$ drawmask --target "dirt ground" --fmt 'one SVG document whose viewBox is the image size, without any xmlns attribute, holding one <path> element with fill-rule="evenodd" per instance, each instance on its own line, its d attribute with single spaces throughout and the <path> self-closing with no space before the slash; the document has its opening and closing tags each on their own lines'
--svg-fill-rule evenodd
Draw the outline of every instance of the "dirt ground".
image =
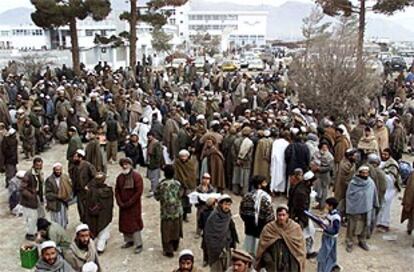
<svg viewBox="0 0 414 272">
<path fill-rule="evenodd" d="M 345 271 L 361 272 L 388 271 L 414 271 L 414 247 L 412 247 L 414 237 L 409 237 L 405 231 L 405 225 L 399 223 L 401 204 L 401 194 L 394 201 L 392 209 L 392 227 L 390 232 L 386 234 L 375 232 L 372 238 L 368 241 L 371 250 L 366 252 L 357 247 L 350 253 L 345 252 L 345 229 L 341 230 L 338 248 L 338 258 Z M 144 250 L 140 255 L 135 255 L 132 249 L 120 249 L 123 242 L 122 236 L 118 230 L 118 208 L 115 204 L 114 217 L 111 227 L 111 236 L 105 252 L 100 258 L 103 270 L 109 272 L 150 272 L 172 271 L 177 266 L 177 257 L 170 259 L 162 256 L 159 226 L 160 226 L 159 211 L 159 204 L 152 198 L 143 197 L 143 216 L 145 228 L 143 232 Z M 19 252 L 20 245 L 24 242 L 25 226 L 22 218 L 18 218 L 9 214 L 7 202 L 7 192 L 2 185 L 0 192 L 0 249 L 1 255 L 0 272 L 9 272 L 28 271 L 20 267 Z M 189 223 L 184 223 L 184 237 L 180 244 L 180 249 L 190 248 L 195 253 L 196 265 L 201 267 L 202 255 L 200 248 L 201 239 L 195 239 L 195 211 L 194 208 Z M 50 176 L 52 169 L 52 164 L 59 161 L 66 165 L 65 156 L 66 146 L 56 144 L 52 149 L 42 154 L 44 161 L 44 177 Z M 233 214 L 238 230 L 241 243 L 238 247 L 242 247 L 244 239 L 243 225 L 238 213 L 238 205 L 241 197 L 234 197 Z M 76 205 L 71 205 L 69 213 L 69 226 L 68 231 L 73 235 L 75 226 L 79 223 Z M 108 183 L 113 186 L 120 169 L 118 164 L 108 165 Z M 21 170 L 28 170 L 31 165 L 31 161 L 22 161 L 17 168 Z M 316 271 L 316 261 L 312 260 L 306 264 L 306 271 Z M 321 232 L 317 232 L 315 249 L 319 249 Z M 145 195 L 148 193 L 149 181 L 145 178 Z M 279 198 L 274 200 L 275 205 L 286 200 Z M 145 170 L 140 168 L 140 173 L 145 177 Z M 206 267 L 203 271 L 210 271 Z M 0 180 L 4 179 L 3 175 Z"/>
</svg>

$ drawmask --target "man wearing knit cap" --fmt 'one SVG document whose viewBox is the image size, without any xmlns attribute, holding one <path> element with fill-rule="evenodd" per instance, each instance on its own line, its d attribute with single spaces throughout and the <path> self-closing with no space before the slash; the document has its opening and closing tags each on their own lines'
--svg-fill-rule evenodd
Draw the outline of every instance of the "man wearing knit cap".
<svg viewBox="0 0 414 272">
<path fill-rule="evenodd" d="M 192 251 L 188 249 L 183 249 L 179 254 L 179 268 L 175 270 L 172 271 L 175 272 L 200 272 L 203 270 L 201 270 L 195 266 L 194 265 L 194 255 Z"/>
<path fill-rule="evenodd" d="M 76 272 L 70 265 L 59 253 L 56 247 L 55 242 L 51 241 L 44 241 L 40 246 L 41 257 L 36 265 L 35 272 Z"/>
<path fill-rule="evenodd" d="M 355 235 L 358 239 L 358 245 L 364 250 L 369 251 L 369 248 L 366 242 L 367 237 L 369 234 L 370 227 L 372 223 L 372 217 L 379 207 L 378 196 L 377 189 L 374 182 L 369 176 L 369 167 L 364 165 L 358 169 L 358 173 L 352 179 L 348 186 L 346 194 L 346 213 L 348 217 L 348 224 L 346 238 L 346 248 L 347 252 L 351 252 L 353 248 L 353 242 Z"/>
<path fill-rule="evenodd" d="M 98 256 L 98 254 L 96 250 L 94 241 L 91 239 L 88 225 L 84 224 L 76 226 L 75 237 L 69 248 L 64 254 L 65 258 L 75 271 L 81 272 L 84 264 L 88 262 L 93 262 L 99 267 L 98 271 L 101 271 Z"/>
<path fill-rule="evenodd" d="M 252 256 L 248 253 L 242 250 L 233 249 L 231 254 L 232 264 L 226 272 L 255 272 L 254 268 L 252 266 L 253 260 L 254 260 Z"/>
<path fill-rule="evenodd" d="M 242 137 L 235 140 L 232 147 L 235 155 L 236 155 L 236 164 L 234 168 L 233 173 L 232 189 L 235 194 L 240 194 L 245 195 L 248 191 L 249 181 L 252 163 L 253 157 L 253 152 L 254 146 L 253 142 L 249 137 L 252 131 L 250 127 L 244 127 L 242 130 Z"/>
</svg>

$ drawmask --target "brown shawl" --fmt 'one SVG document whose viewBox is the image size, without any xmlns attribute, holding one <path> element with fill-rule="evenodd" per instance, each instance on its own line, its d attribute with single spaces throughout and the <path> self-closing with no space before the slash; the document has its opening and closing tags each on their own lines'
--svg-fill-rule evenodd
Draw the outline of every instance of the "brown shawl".
<svg viewBox="0 0 414 272">
<path fill-rule="evenodd" d="M 211 176 L 211 181 L 212 185 L 220 190 L 225 188 L 224 164 L 224 158 L 221 152 L 214 146 L 212 148 L 206 149 L 202 157 L 202 158 L 207 157 L 208 159 L 208 168 L 209 173 Z"/>
<path fill-rule="evenodd" d="M 184 162 L 179 159 L 174 160 L 175 177 L 185 188 L 190 190 L 194 190 L 196 186 L 197 178 L 196 166 L 194 162 L 194 161 L 189 158 L 186 162 Z"/>
<path fill-rule="evenodd" d="M 259 243 L 256 255 L 256 269 L 260 270 L 260 265 L 261 258 L 266 250 L 278 240 L 283 239 L 289 249 L 290 253 L 295 257 L 299 264 L 301 272 L 305 272 L 306 254 L 306 250 L 305 241 L 302 230 L 299 224 L 290 219 L 289 218 L 287 224 L 283 227 L 279 226 L 274 220 L 266 225 L 261 233 Z"/>
</svg>

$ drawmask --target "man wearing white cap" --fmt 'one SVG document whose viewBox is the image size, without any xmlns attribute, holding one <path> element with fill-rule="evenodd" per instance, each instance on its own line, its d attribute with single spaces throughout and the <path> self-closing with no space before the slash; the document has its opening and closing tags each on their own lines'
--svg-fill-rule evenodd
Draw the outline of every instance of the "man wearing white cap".
<svg viewBox="0 0 414 272">
<path fill-rule="evenodd" d="M 275 140 L 272 145 L 270 172 L 271 179 L 270 188 L 271 192 L 282 193 L 286 191 L 286 170 L 285 151 L 289 144 L 289 140 L 290 138 L 288 132 L 284 132 L 281 138 Z"/>
<path fill-rule="evenodd" d="M 378 195 L 375 183 L 372 180 L 369 176 L 369 167 L 364 165 L 358 169 L 358 174 L 354 176 L 348 186 L 346 194 L 346 212 L 348 219 L 348 224 L 346 238 L 346 248 L 347 252 L 351 252 L 353 248 L 353 240 L 356 235 L 359 241 L 358 245 L 367 252 L 369 248 L 366 241 L 372 222 L 373 215 L 379 207 Z"/>
<path fill-rule="evenodd" d="M 78 149 L 82 149 L 83 147 L 80 137 L 79 137 L 77 129 L 74 127 L 70 127 L 68 130 L 68 135 L 70 139 L 68 145 L 66 155 L 66 159 L 68 160 L 69 166 L 69 170 L 72 165 L 72 161 L 73 157 Z"/>
<path fill-rule="evenodd" d="M 8 185 L 8 184 L 10 180 L 14 177 L 17 171 L 16 164 L 17 166 L 18 160 L 18 141 L 16 135 L 16 130 L 12 128 L 11 127 L 5 135 L 1 143 L 0 149 L 2 149 L 0 151 L 3 155 L 3 161 L 5 172 L 5 185 L 7 189 Z"/>
<path fill-rule="evenodd" d="M 61 163 L 57 162 L 58 163 L 53 164 L 53 173 L 46 179 L 45 183 L 45 187 L 46 209 L 50 212 L 51 220 L 59 224 L 66 229 L 68 222 L 68 213 L 67 215 L 68 203 L 72 194 L 72 184 L 68 175 L 63 172 L 63 168 Z"/>
<path fill-rule="evenodd" d="M 22 207 L 20 204 L 20 188 L 21 182 L 25 174 L 25 171 L 21 170 L 16 173 L 16 174 L 9 182 L 8 190 L 9 194 L 9 208 L 12 214 L 18 216 L 22 215 Z"/>
<path fill-rule="evenodd" d="M 179 254 L 179 268 L 175 270 L 172 271 L 175 272 L 200 272 L 203 271 L 194 266 L 194 255 L 192 251 L 188 249 L 183 249 Z"/>
<path fill-rule="evenodd" d="M 65 258 L 75 271 L 81 272 L 84 265 L 89 262 L 94 262 L 98 267 L 98 271 L 101 271 L 97 252 L 95 246 L 94 241 L 91 239 L 88 225 L 84 224 L 76 226 L 76 235 L 74 240 L 71 244 L 69 249 L 64 253 Z"/>
<path fill-rule="evenodd" d="M 41 257 L 38 261 L 36 265 L 35 272 L 76 272 L 70 265 L 59 253 L 56 247 L 55 242 L 51 241 L 44 241 L 40 246 Z"/>
</svg>

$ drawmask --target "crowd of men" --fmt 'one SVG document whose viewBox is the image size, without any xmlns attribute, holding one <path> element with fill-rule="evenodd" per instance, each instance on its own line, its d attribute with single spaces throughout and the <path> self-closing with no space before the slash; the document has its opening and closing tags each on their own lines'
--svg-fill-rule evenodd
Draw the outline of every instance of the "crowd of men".
<svg viewBox="0 0 414 272">
<path fill-rule="evenodd" d="M 5 185 L 9 192 L 10 213 L 23 216 L 26 227 L 26 239 L 38 243 L 41 257 L 36 267 L 37 271 L 103 271 L 98 257 L 105 252 L 115 205 L 119 211 L 119 230 L 124 236 L 124 249 L 132 248 L 136 254 L 141 254 L 145 243 L 141 235 L 145 219 L 142 215 L 143 177 L 138 169 L 146 169 L 145 177 L 151 182 L 147 197 L 159 201 L 161 241 L 164 256 L 173 258 L 183 236 L 183 227 L 194 204 L 197 209 L 195 230 L 203 251 L 203 264 L 213 272 L 230 271 L 305 271 L 306 259 L 317 258 L 319 272 L 338 271 L 340 267 L 336 259 L 337 239 L 341 225 L 346 227 L 346 251 L 352 252 L 356 238 L 362 250 L 370 250 L 367 240 L 378 231 L 389 232 L 391 223 L 391 206 L 401 188 L 405 186 L 401 222 L 408 220 L 407 232 L 410 236 L 414 226 L 414 176 L 410 175 L 411 165 L 401 159 L 414 145 L 414 68 L 407 74 L 385 82 L 383 92 L 368 105 L 366 114 L 357 117 L 356 125 L 349 120 L 340 120 L 333 116 L 321 116 L 317 109 L 308 108 L 286 89 L 287 69 L 282 64 L 274 71 L 249 75 L 243 72 L 223 73 L 217 66 L 206 63 L 201 73 L 194 64 L 180 65 L 177 69 L 153 70 L 150 65 L 138 63 L 136 71 L 124 69 L 113 70 L 109 65 L 100 63 L 91 71 L 83 67 L 82 74 L 76 77 L 67 67 L 54 71 L 48 68 L 28 78 L 18 74 L 16 64 L 12 62 L 3 71 L 4 81 L 0 87 L 0 170 L 5 173 Z M 53 164 L 53 172 L 44 177 L 42 153 L 58 144 L 67 144 L 66 158 Z M 194 255 L 191 250 L 182 250 L 179 255 L 179 271 L 203 271 L 194 266 Z M 232 215 L 232 203 L 237 198 L 241 199 L 239 213 L 244 224 L 245 240 L 241 242 Z M 80 221 L 72 240 L 67 232 L 69 205 L 76 203 Z M 106 182 L 108 165 L 120 164 L 114 189 Z M 315 224 L 323 229 L 322 245 L 318 253 L 314 248 Z M 34 161 L 31 169 L 20 169 L 17 164 L 23 159 Z M 63 172 L 63 164 L 67 164 L 68 173 Z"/>
</svg>

